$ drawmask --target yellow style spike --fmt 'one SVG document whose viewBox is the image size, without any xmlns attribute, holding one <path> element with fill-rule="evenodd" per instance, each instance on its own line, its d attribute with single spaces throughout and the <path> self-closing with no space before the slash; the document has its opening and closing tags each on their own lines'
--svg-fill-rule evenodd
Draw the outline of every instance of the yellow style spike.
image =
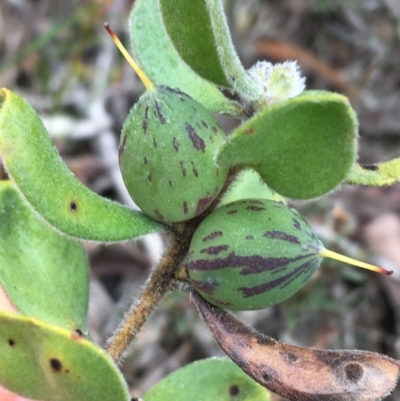
<svg viewBox="0 0 400 401">
<path fill-rule="evenodd" d="M 110 27 L 108 23 L 105 23 L 104 26 L 118 48 L 124 56 L 125 58 L 132 67 L 139 77 L 148 91 L 152 90 L 155 86 L 150 80 L 139 66 L 130 55 L 125 48 L 115 33 Z"/>
<path fill-rule="evenodd" d="M 332 251 L 326 249 L 322 249 L 319 253 L 320 256 L 329 258 L 344 262 L 355 266 L 373 271 L 382 274 L 386 275 L 390 275 L 394 272 L 393 271 L 389 271 L 383 268 L 363 262 L 353 259 Z"/>
</svg>

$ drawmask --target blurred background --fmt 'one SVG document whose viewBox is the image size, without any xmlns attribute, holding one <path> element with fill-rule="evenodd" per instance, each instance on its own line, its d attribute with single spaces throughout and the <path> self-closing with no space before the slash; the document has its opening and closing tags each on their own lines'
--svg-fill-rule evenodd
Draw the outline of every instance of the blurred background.
<svg viewBox="0 0 400 401">
<path fill-rule="evenodd" d="M 6 86 L 26 98 L 41 115 L 59 151 L 70 168 L 83 183 L 99 194 L 126 204 L 131 203 L 119 174 L 117 150 L 121 126 L 130 108 L 145 89 L 102 27 L 106 20 L 129 48 L 128 17 L 133 0 L 0 0 L 0 86 Z M 278 62 L 297 59 L 309 89 L 324 89 L 342 93 L 349 97 L 359 116 L 360 128 L 360 162 L 369 164 L 400 157 L 400 2 L 396 0 L 226 0 L 226 9 L 234 41 L 246 69 L 259 60 Z M 317 232 L 327 248 L 395 270 L 390 279 L 328 260 L 309 283 L 293 297 L 284 303 L 262 311 L 239 313 L 240 318 L 249 325 L 279 340 L 307 347 L 361 349 L 380 352 L 400 360 L 400 185 L 386 188 L 355 187 L 344 184 L 335 194 L 312 203 L 294 204 Z M 134 395 L 140 395 L 168 373 L 193 360 L 222 354 L 187 295 L 170 292 L 150 319 L 126 357 L 122 369 Z M 162 241 L 153 235 L 142 242 L 108 246 L 86 244 L 92 267 L 91 295 L 89 318 L 93 336 L 100 345 L 112 333 L 133 298 L 137 297 L 150 268 L 162 250 Z M 228 133 L 238 122 L 225 117 L 221 121 Z M 387 400 L 400 400 L 398 388 Z M 0 166 L 0 177 L 6 176 Z"/>
</svg>

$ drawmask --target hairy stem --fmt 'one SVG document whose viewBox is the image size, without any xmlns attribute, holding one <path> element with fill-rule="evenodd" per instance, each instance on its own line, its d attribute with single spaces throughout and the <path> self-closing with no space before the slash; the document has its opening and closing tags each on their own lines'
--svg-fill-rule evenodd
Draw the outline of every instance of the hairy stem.
<svg viewBox="0 0 400 401">
<path fill-rule="evenodd" d="M 155 307 L 169 289 L 169 282 L 174 270 L 182 256 L 183 249 L 180 241 L 173 240 L 156 268 L 151 273 L 146 283 L 141 297 L 138 301 L 133 303 L 113 336 L 109 340 L 107 346 L 107 351 L 114 361 L 118 361 L 127 348 L 151 314 Z"/>
</svg>

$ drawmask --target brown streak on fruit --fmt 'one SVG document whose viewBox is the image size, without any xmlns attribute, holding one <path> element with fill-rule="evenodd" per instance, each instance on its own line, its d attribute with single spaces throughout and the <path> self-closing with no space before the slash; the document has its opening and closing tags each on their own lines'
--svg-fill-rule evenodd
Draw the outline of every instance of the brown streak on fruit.
<svg viewBox="0 0 400 401">
<path fill-rule="evenodd" d="M 144 158 L 144 164 L 147 164 L 148 162 L 148 160 L 146 156 Z"/>
<path fill-rule="evenodd" d="M 237 209 L 232 209 L 234 210 L 230 210 L 226 213 L 230 215 L 232 214 L 236 214 L 237 213 Z"/>
<path fill-rule="evenodd" d="M 153 144 L 154 148 L 157 148 L 157 142 L 155 138 L 153 138 Z"/>
<path fill-rule="evenodd" d="M 217 134 L 218 130 L 217 127 L 213 126 L 212 129 L 213 133 L 216 134 Z"/>
<path fill-rule="evenodd" d="M 182 160 L 179 161 L 179 162 L 181 170 L 183 177 L 186 177 L 186 172 L 187 174 L 186 167 L 185 169 L 184 164 Z"/>
<path fill-rule="evenodd" d="M 195 166 L 194 162 L 192 160 L 191 164 L 192 166 L 192 170 L 195 177 L 197 178 L 199 175 L 198 171 Z"/>
<path fill-rule="evenodd" d="M 294 227 L 299 230 L 302 231 L 300 222 L 294 218 L 292 218 L 293 224 Z"/>
<path fill-rule="evenodd" d="M 250 135 L 254 133 L 255 132 L 254 128 L 250 128 L 248 129 L 247 129 L 244 131 L 244 135 Z"/>
<path fill-rule="evenodd" d="M 220 252 L 228 250 L 231 247 L 227 245 L 221 245 L 219 246 L 213 246 L 205 248 L 200 251 L 200 253 L 205 253 L 209 255 L 218 255 Z"/>
<path fill-rule="evenodd" d="M 292 258 L 284 257 L 276 257 L 264 258 L 259 255 L 244 256 L 238 255 L 233 250 L 230 254 L 223 258 L 215 258 L 211 260 L 205 260 L 201 259 L 193 261 L 189 263 L 191 270 L 209 271 L 213 271 L 237 266 L 243 268 L 239 274 L 243 275 L 259 273 L 270 271 L 286 266 L 289 264 L 314 255 L 312 254 L 300 255 L 297 257 Z"/>
<path fill-rule="evenodd" d="M 199 136 L 194 128 L 191 124 L 187 123 L 186 122 L 185 127 L 185 128 L 193 145 L 194 148 L 204 153 L 205 152 L 205 148 L 206 146 L 204 140 Z"/>
<path fill-rule="evenodd" d="M 152 181 L 152 175 L 150 172 L 147 177 L 148 181 L 152 182 L 150 181 Z"/>
<path fill-rule="evenodd" d="M 13 347 L 14 345 L 15 347 L 15 340 L 13 339 L 8 339 L 8 342 L 9 346 Z"/>
<path fill-rule="evenodd" d="M 271 280 L 265 283 L 256 286 L 250 287 L 237 287 L 242 292 L 244 297 L 247 298 L 259 295 L 265 292 L 267 292 L 277 287 L 283 285 L 279 288 L 284 288 L 288 280 L 292 279 L 292 282 L 299 274 L 303 273 L 303 265 L 299 266 L 291 272 L 274 280 Z"/>
<path fill-rule="evenodd" d="M 215 288 L 218 287 L 218 283 L 212 282 L 207 282 L 192 280 L 193 283 L 196 287 L 197 288 L 204 293 L 211 295 L 215 294 L 214 293 Z"/>
<path fill-rule="evenodd" d="M 208 124 L 204 121 L 203 120 L 201 121 L 204 127 L 207 128 L 208 128 Z"/>
<path fill-rule="evenodd" d="M 179 150 L 180 145 L 176 138 L 177 137 L 173 137 L 172 144 L 176 152 L 180 151 Z"/>
<path fill-rule="evenodd" d="M 208 235 L 204 237 L 203 237 L 202 241 L 204 242 L 208 242 L 207 241 L 215 239 L 215 238 L 223 235 L 223 232 L 221 231 L 215 231 L 213 232 Z"/>
<path fill-rule="evenodd" d="M 172 187 L 173 185 L 171 180 L 168 180 L 169 186 Z"/>
<path fill-rule="evenodd" d="M 254 236 L 252 235 L 248 235 L 244 238 L 247 240 L 253 240 L 254 238 Z"/>
<path fill-rule="evenodd" d="M 256 206 L 247 206 L 246 209 L 250 211 L 254 211 L 258 212 L 259 211 L 266 210 L 265 208 Z"/>
<path fill-rule="evenodd" d="M 155 108 L 157 115 L 159 121 L 161 125 L 164 125 L 166 122 L 165 116 L 163 114 L 159 103 L 156 100 L 155 104 Z"/>
<path fill-rule="evenodd" d="M 276 239 L 291 242 L 289 243 L 297 244 L 301 245 L 301 243 L 297 237 L 293 236 L 281 231 L 274 230 L 272 231 L 267 231 L 263 233 L 263 237 L 271 239 Z"/>
<path fill-rule="evenodd" d="M 316 350 L 294 346 L 276 341 L 247 327 L 231 315 L 222 309 L 212 305 L 194 292 L 193 297 L 200 312 L 222 349 L 238 366 L 259 383 L 282 397 L 298 401 L 374 401 L 380 399 L 389 393 L 395 385 L 399 375 L 400 366 L 399 362 L 383 355 L 366 351 L 332 350 Z"/>
<path fill-rule="evenodd" d="M 148 114 L 149 108 L 148 104 L 146 104 L 144 116 L 142 124 L 143 132 L 145 134 L 147 133 L 148 121 Z"/>
<path fill-rule="evenodd" d="M 188 214 L 189 210 L 188 208 L 188 204 L 185 200 L 185 202 L 183 202 L 183 208 L 184 214 Z"/>
<path fill-rule="evenodd" d="M 164 216 L 158 209 L 154 209 L 154 213 L 157 217 L 158 219 L 162 221 L 164 220 Z"/>
<path fill-rule="evenodd" d="M 210 204 L 214 198 L 215 197 L 204 197 L 199 200 L 197 204 L 195 215 L 197 215 L 203 212 Z"/>
</svg>

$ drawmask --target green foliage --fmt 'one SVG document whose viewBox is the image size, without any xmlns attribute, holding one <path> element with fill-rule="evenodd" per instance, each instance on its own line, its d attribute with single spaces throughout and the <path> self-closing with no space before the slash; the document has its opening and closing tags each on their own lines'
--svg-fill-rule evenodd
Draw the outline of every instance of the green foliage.
<svg viewBox="0 0 400 401">
<path fill-rule="evenodd" d="M 28 206 L 16 189 L 15 185 L 9 181 L 0 181 L 0 281 L 3 289 L 12 303 L 19 312 L 67 329 L 73 331 L 87 332 L 86 319 L 88 300 L 89 282 L 88 260 L 82 244 L 57 234 L 51 227 L 37 216 Z"/>
<path fill-rule="evenodd" d="M 309 199 L 321 196 L 333 190 L 345 179 L 356 158 L 357 146 L 357 119 L 347 99 L 341 95 L 320 91 L 307 91 L 301 95 L 275 104 L 259 112 L 233 132 L 218 154 L 217 161 L 221 166 L 232 166 L 237 165 L 253 167 L 270 187 L 281 195 L 294 199 Z"/>
<path fill-rule="evenodd" d="M 92 343 L 80 337 L 74 332 L 53 326 L 31 317 L 27 317 L 12 313 L 0 312 L 0 383 L 9 389 L 25 397 L 46 401 L 112 401 L 126 401 L 130 399 L 123 377 L 108 355 L 101 349 Z"/>
<path fill-rule="evenodd" d="M 144 395 L 144 401 L 185 401 L 193 399 L 194 396 L 197 401 L 270 401 L 270 396 L 268 391 L 245 374 L 232 362 L 228 359 L 216 358 L 212 358 L 193 363 L 171 374 L 157 384 Z"/>
<path fill-rule="evenodd" d="M 211 110 L 215 112 L 223 112 L 231 114 L 240 114 L 240 107 L 232 101 L 227 99 L 213 84 L 208 82 L 202 78 L 185 63 L 175 48 L 165 28 L 162 17 L 159 0 L 137 0 L 133 6 L 130 19 L 131 29 L 131 37 L 135 53 L 141 65 L 148 76 L 155 84 L 168 86 L 172 88 L 179 88 Z"/>
<path fill-rule="evenodd" d="M 0 147 L 7 170 L 19 189 L 35 211 L 41 215 L 47 222 L 60 231 L 72 237 L 103 242 L 114 242 L 132 238 L 149 233 L 166 230 L 161 226 L 141 213 L 105 199 L 92 192 L 82 184 L 70 172 L 56 151 L 46 130 L 38 115 L 27 102 L 7 89 L 1 89 L 0 94 Z"/>
<path fill-rule="evenodd" d="M 172 288 L 193 291 L 193 298 L 219 344 L 240 367 L 258 382 L 285 397 L 307 401 L 329 397 L 345 401 L 351 394 L 365 401 L 380 397 L 392 388 L 399 374 L 399 362 L 369 353 L 306 350 L 274 341 L 243 326 L 218 306 L 239 310 L 258 309 L 284 301 L 304 285 L 325 256 L 355 262 L 325 249 L 313 231 L 296 211 L 287 207 L 284 197 L 306 201 L 328 194 L 345 181 L 355 184 L 384 185 L 400 182 L 399 159 L 363 168 L 356 164 L 358 123 L 347 97 L 317 90 L 301 93 L 305 85 L 295 62 L 274 66 L 270 63 L 258 63 L 246 73 L 238 58 L 229 34 L 221 0 L 135 0 L 130 17 L 132 41 L 136 55 L 149 79 L 144 79 L 147 89 L 124 122 L 119 152 L 121 171 L 128 190 L 144 213 L 138 212 L 98 196 L 80 183 L 60 158 L 38 115 L 28 103 L 6 88 L 0 90 L 0 152 L 12 182 L 0 182 L 0 285 L 19 314 L 0 313 L 0 384 L 26 397 L 49 401 L 129 401 L 127 386 L 109 354 L 117 362 L 163 295 Z M 169 232 L 167 249 L 159 265 L 152 269 L 141 299 L 133 305 L 108 345 L 109 355 L 81 335 L 85 331 L 88 290 L 88 268 L 82 245 L 68 238 L 106 242 L 124 241 L 153 232 Z M 269 393 L 228 360 L 212 359 L 190 365 L 164 379 L 144 396 L 146 401 L 270 400 Z M 211 112 L 231 114 L 246 120 L 227 138 Z M 359 262 L 354 264 L 387 274 L 385 270 Z M 377 375 L 377 362 L 382 368 Z"/>
<path fill-rule="evenodd" d="M 206 210 L 221 190 L 227 177 L 227 169 L 218 167 L 213 160 L 214 153 L 223 142 L 225 135 L 214 117 L 204 106 L 180 91 L 161 86 L 146 92 L 134 106 L 123 126 L 119 152 L 121 171 L 127 188 L 133 199 L 144 212 L 155 219 L 167 222 L 178 222 L 190 219 Z"/>
</svg>

